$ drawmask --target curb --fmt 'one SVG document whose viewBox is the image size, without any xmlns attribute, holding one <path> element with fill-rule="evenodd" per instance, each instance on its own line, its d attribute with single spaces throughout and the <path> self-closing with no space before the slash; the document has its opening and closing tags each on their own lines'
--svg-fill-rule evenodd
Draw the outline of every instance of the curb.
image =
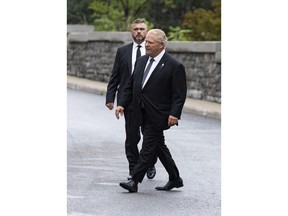
<svg viewBox="0 0 288 216">
<path fill-rule="evenodd" d="M 221 120 L 221 104 L 205 101 L 188 98 L 187 98 L 183 108 L 183 112 L 188 113 L 190 113 L 210 118 L 218 119 Z M 67 75 L 67 88 L 86 91 L 100 95 L 106 95 L 107 85 L 107 83 L 81 78 L 74 76 Z"/>
</svg>

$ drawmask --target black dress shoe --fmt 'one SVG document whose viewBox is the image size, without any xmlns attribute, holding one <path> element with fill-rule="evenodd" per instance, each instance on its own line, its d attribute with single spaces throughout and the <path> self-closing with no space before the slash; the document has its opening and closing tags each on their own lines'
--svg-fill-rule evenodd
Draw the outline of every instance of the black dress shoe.
<svg viewBox="0 0 288 216">
<path fill-rule="evenodd" d="M 169 191 L 174 188 L 178 188 L 183 187 L 183 182 L 182 178 L 179 177 L 177 180 L 172 181 L 168 181 L 168 182 L 165 186 L 161 187 L 157 187 L 155 188 L 156 190 Z"/>
<path fill-rule="evenodd" d="M 133 192 L 137 192 L 138 190 L 138 185 L 135 181 L 131 180 L 130 181 L 126 183 L 127 182 L 123 182 L 119 183 L 120 186 L 125 189 L 132 193 Z"/>
<path fill-rule="evenodd" d="M 153 179 L 154 178 L 156 174 L 156 170 L 155 166 L 148 168 L 146 175 L 148 179 Z"/>
</svg>

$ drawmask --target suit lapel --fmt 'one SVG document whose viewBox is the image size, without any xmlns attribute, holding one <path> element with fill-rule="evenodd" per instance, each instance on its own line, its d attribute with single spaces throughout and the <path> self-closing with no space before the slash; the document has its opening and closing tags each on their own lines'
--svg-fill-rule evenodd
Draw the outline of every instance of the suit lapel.
<svg viewBox="0 0 288 216">
<path fill-rule="evenodd" d="M 141 91 L 142 89 L 142 84 L 141 86 L 142 80 L 142 79 L 145 68 L 146 65 L 149 57 L 147 56 L 149 55 L 145 55 L 145 56 L 140 57 L 138 61 L 137 60 L 137 65 L 135 65 L 134 72 L 133 77 L 134 75 L 134 82 L 135 82 L 137 87 L 139 87 L 138 91 Z"/>
<path fill-rule="evenodd" d="M 165 65 L 167 61 L 167 57 L 166 52 L 165 53 L 162 57 L 157 65 L 153 71 L 151 75 L 147 81 L 144 87 L 144 88 L 149 85 L 152 80 L 153 82 L 153 79 L 155 79 L 162 74 L 161 73 L 161 72 L 165 66 Z"/>
<path fill-rule="evenodd" d="M 149 58 L 148 54 L 147 56 L 146 54 L 143 58 L 143 61 L 141 61 L 141 65 L 139 64 L 140 69 L 141 73 L 141 77 L 140 75 L 141 78 L 141 82 L 142 80 L 145 68 L 146 65 Z"/>
<path fill-rule="evenodd" d="M 133 43 L 131 43 L 129 47 L 127 48 L 129 48 L 127 54 L 128 54 L 127 58 L 128 56 L 128 66 L 130 74 L 132 73 L 132 55 Z"/>
</svg>

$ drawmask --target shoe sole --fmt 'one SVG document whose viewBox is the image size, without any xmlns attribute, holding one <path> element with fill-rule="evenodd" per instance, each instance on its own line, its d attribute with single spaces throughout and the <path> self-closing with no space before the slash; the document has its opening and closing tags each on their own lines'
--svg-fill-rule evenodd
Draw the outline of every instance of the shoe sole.
<svg viewBox="0 0 288 216">
<path fill-rule="evenodd" d="M 130 188 L 129 188 L 124 185 L 123 185 L 120 183 L 119 185 L 123 188 L 127 190 L 131 193 L 134 193 L 138 191 L 138 189 L 134 190 L 130 190 Z"/>
<path fill-rule="evenodd" d="M 179 188 L 184 186 L 184 184 L 182 184 L 180 185 L 174 186 L 173 188 L 169 189 L 165 189 L 157 188 L 157 187 L 154 189 L 161 191 L 169 191 L 173 189 L 174 188 Z"/>
</svg>

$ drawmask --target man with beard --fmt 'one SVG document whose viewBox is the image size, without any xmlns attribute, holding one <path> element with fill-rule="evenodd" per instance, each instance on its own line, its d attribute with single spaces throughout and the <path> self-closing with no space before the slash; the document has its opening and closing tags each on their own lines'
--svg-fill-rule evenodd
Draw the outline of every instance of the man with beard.
<svg viewBox="0 0 288 216">
<path fill-rule="evenodd" d="M 141 56 L 146 54 L 145 45 L 145 40 L 148 29 L 144 19 L 137 18 L 139 19 L 134 20 L 131 26 L 130 32 L 134 42 L 124 45 L 116 50 L 117 51 L 114 64 L 110 78 L 107 88 L 106 101 L 106 105 L 111 111 L 114 107 L 114 103 L 116 92 L 117 94 L 117 104 L 123 95 L 124 89 L 129 79 L 132 74 L 134 69 L 134 65 L 137 59 Z M 129 173 L 128 180 L 132 179 L 131 178 L 131 173 L 133 169 L 139 160 L 139 153 L 138 144 L 140 140 L 140 127 L 135 125 L 134 119 L 132 103 L 124 110 L 126 138 L 125 143 L 125 151 L 126 155 L 129 165 Z M 147 169 L 147 178 L 152 179 L 156 174 L 156 170 L 154 165 Z M 157 158 L 155 158 L 154 163 L 156 163 Z"/>
</svg>

